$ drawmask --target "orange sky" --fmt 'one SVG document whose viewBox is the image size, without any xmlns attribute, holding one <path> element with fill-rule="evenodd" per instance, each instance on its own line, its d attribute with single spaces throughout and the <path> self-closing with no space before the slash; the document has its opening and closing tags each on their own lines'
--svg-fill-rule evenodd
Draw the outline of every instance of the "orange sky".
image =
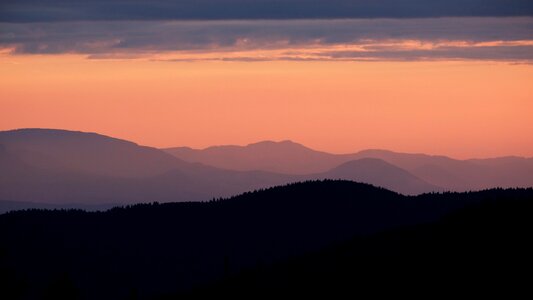
<svg viewBox="0 0 533 300">
<path fill-rule="evenodd" d="M 57 128 L 96 132 L 156 147 L 182 146 L 203 147 L 219 144 L 245 144 L 261 140 L 294 140 L 316 149 L 339 153 L 371 148 L 382 148 L 406 152 L 421 152 L 447 155 L 459 158 L 511 155 L 533 156 L 533 65 L 483 61 L 377 62 L 304 61 L 234 62 L 212 61 L 181 62 L 153 61 L 149 59 L 91 60 L 79 55 L 0 55 L 0 130 L 30 127 Z"/>
</svg>

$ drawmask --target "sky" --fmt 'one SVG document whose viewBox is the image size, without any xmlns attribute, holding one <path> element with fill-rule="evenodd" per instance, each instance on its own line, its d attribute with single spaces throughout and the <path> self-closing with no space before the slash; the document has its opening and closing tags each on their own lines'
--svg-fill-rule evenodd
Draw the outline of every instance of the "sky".
<svg viewBox="0 0 533 300">
<path fill-rule="evenodd" d="M 533 157 L 533 2 L 518 0 L 402 0 L 350 1 L 272 0 L 122 1 L 7 0 L 0 3 L 0 130 L 31 127 L 56 128 L 96 132 L 156 147 L 189 146 L 196 148 L 226 144 L 244 145 L 262 140 L 293 140 L 316 149 L 337 153 L 346 153 L 371 148 L 445 155 L 461 158 L 513 155 Z"/>
</svg>

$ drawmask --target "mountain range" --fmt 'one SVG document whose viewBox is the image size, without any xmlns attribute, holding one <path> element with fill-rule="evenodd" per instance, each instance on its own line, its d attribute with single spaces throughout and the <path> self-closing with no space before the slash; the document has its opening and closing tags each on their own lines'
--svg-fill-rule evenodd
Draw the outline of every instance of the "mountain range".
<svg viewBox="0 0 533 300">
<path fill-rule="evenodd" d="M 190 162 L 198 162 L 221 168 L 244 171 L 259 170 L 289 174 L 309 174 L 326 172 L 346 162 L 368 158 L 378 159 L 402 169 L 417 178 L 433 186 L 435 191 L 440 189 L 452 191 L 459 191 L 478 190 L 496 187 L 526 187 L 533 186 L 533 158 L 529 158 L 513 156 L 483 159 L 475 159 L 459 160 L 444 156 L 402 153 L 385 150 L 371 149 L 349 154 L 334 154 L 314 150 L 297 143 L 288 140 L 279 142 L 267 141 L 241 146 L 216 146 L 203 149 L 194 149 L 187 147 L 168 148 L 164 150 L 178 158 Z"/>
<path fill-rule="evenodd" d="M 457 160 L 442 156 L 397 153 L 383 150 L 367 150 L 352 154 L 339 155 L 316 151 L 291 141 L 273 142 L 262 142 L 245 146 L 221 146 L 198 150 L 187 148 L 158 149 L 139 145 L 132 142 L 93 133 L 48 129 L 20 129 L 0 132 L 0 212 L 21 208 L 43 205 L 54 205 L 58 207 L 75 207 L 95 209 L 117 205 L 156 201 L 161 202 L 204 201 L 293 182 L 321 179 L 343 179 L 367 183 L 407 195 L 447 190 L 452 191 L 478 190 L 495 187 L 524 187 L 533 186 L 533 158 L 510 157 L 487 159 Z"/>
</svg>

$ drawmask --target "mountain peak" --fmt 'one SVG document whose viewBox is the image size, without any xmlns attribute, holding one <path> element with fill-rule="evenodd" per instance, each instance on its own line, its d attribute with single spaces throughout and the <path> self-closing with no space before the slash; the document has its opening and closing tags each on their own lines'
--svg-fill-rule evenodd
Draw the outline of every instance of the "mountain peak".
<svg viewBox="0 0 533 300">
<path fill-rule="evenodd" d="M 353 160 L 352 160 L 345 162 L 334 168 L 335 169 L 345 168 L 347 167 L 367 165 L 375 165 L 388 166 L 396 168 L 399 168 L 381 159 L 377 158 L 367 157 L 368 158 L 364 158 Z"/>
<path fill-rule="evenodd" d="M 326 173 L 331 178 L 337 178 L 377 184 L 385 188 L 405 194 L 418 194 L 442 189 L 432 185 L 419 178 L 407 171 L 381 159 L 375 158 L 362 158 L 360 159 L 352 160 L 344 163 L 334 168 Z"/>
<path fill-rule="evenodd" d="M 164 152 L 154 148 L 141 146 L 129 141 L 118 139 L 95 133 L 87 132 L 39 128 L 26 128 L 0 132 L 0 143 L 9 151 L 26 163 L 35 167 L 64 172 L 81 172 L 85 174 L 102 175 L 116 177 L 140 177 L 157 175 L 172 170 L 175 166 L 183 164 L 182 161 Z"/>
<path fill-rule="evenodd" d="M 20 128 L 6 131 L 0 131 L 0 138 L 9 139 L 12 141 L 19 140 L 23 141 L 27 139 L 38 140 L 56 140 L 75 139 L 79 138 L 85 140 L 93 140 L 95 139 L 113 141 L 133 145 L 137 145 L 136 143 L 129 141 L 108 136 L 93 132 L 89 132 L 69 130 L 60 129 L 38 128 Z"/>
<path fill-rule="evenodd" d="M 72 130 L 61 129 L 45 128 L 17 128 L 10 130 L 0 131 L 1 134 L 41 134 L 39 135 L 52 134 L 61 135 L 61 134 L 65 135 L 78 134 L 88 134 L 101 135 L 93 132 L 87 132 Z"/>
<path fill-rule="evenodd" d="M 246 145 L 245 147 L 282 147 L 289 148 L 287 147 L 295 148 L 299 148 L 310 149 L 299 143 L 297 143 L 291 140 L 274 141 L 270 140 L 265 140 Z"/>
</svg>

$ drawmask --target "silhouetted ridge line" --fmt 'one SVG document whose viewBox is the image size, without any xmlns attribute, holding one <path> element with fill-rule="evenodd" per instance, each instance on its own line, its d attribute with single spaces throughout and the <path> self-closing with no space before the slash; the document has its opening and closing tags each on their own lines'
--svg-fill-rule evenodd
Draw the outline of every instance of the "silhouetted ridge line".
<svg viewBox="0 0 533 300">
<path fill-rule="evenodd" d="M 143 298 L 183 291 L 262 265 L 267 265 L 323 249 L 328 246 L 355 238 L 365 239 L 382 232 L 435 222 L 450 213 L 469 206 L 497 201 L 533 201 L 533 189 L 497 189 L 480 192 L 427 194 L 419 196 L 405 196 L 369 185 L 345 181 L 324 180 L 292 184 L 243 194 L 226 199 L 204 202 L 142 204 L 100 212 L 45 210 L 32 210 L 0 214 L 0 276 L 21 284 L 10 284 L 8 289 L 0 288 L 0 292 L 11 291 L 35 299 L 59 280 L 64 285 L 74 287 L 87 299 L 111 299 L 124 298 L 134 289 Z"/>
<path fill-rule="evenodd" d="M 313 253 L 296 257 L 270 265 L 256 267 L 190 291 L 169 296 L 163 299 L 196 299 L 212 297 L 231 297 L 239 299 L 256 294 L 265 299 L 283 295 L 294 295 L 313 298 L 318 296 L 338 298 L 357 297 L 369 295 L 388 297 L 408 296 L 425 298 L 429 295 L 449 296 L 470 294 L 480 296 L 493 296 L 498 295 L 516 297 L 529 293 L 530 283 L 524 273 L 530 269 L 529 261 L 533 247 L 526 237 L 531 236 L 533 204 L 532 190 L 494 190 L 477 193 L 461 194 L 466 197 L 476 194 L 486 199 L 449 214 L 437 222 L 396 229 L 366 237 L 358 237 Z M 460 195 L 445 192 L 442 196 Z"/>
</svg>

